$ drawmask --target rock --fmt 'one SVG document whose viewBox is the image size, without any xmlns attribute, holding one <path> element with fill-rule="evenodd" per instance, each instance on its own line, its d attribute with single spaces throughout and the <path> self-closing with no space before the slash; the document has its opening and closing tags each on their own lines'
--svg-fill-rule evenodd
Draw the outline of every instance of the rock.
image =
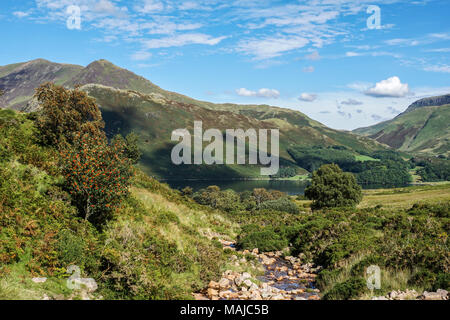
<svg viewBox="0 0 450 320">
<path fill-rule="evenodd" d="M 51 300 L 49 296 L 45 294 L 44 293 L 42 300 Z"/>
<path fill-rule="evenodd" d="M 227 290 L 225 291 L 223 291 L 219 292 L 219 297 L 222 298 L 226 299 L 229 298 L 232 293 L 231 291 Z"/>
<path fill-rule="evenodd" d="M 34 283 L 45 283 L 47 279 L 46 277 L 35 277 L 31 279 Z"/>
<path fill-rule="evenodd" d="M 250 286 L 249 290 L 250 292 L 254 291 L 258 291 L 259 289 L 259 287 L 254 283 L 253 282 Z"/>
<path fill-rule="evenodd" d="M 448 297 L 448 291 L 442 289 L 438 289 L 437 291 L 438 295 L 439 293 L 443 299 L 447 299 Z"/>
<path fill-rule="evenodd" d="M 247 272 L 243 272 L 241 276 L 242 280 L 250 279 L 251 277 L 251 275 Z"/>
<path fill-rule="evenodd" d="M 234 281 L 237 286 L 241 286 L 243 282 L 243 280 L 241 276 L 240 277 L 236 277 Z"/>
<path fill-rule="evenodd" d="M 384 296 L 375 296 L 370 299 L 372 300 L 390 300 Z"/>
<path fill-rule="evenodd" d="M 247 279 L 243 281 L 243 284 L 248 287 L 251 287 L 253 283 L 250 279 Z"/>
<path fill-rule="evenodd" d="M 421 297 L 424 300 L 446 300 L 448 295 L 448 292 L 445 290 L 440 289 L 436 291 L 438 292 L 430 292 L 424 291 Z"/>
<path fill-rule="evenodd" d="M 252 254 L 258 254 L 259 253 L 259 249 L 257 248 L 256 248 L 252 250 Z"/>
<path fill-rule="evenodd" d="M 219 289 L 219 283 L 214 281 L 210 281 L 209 285 L 208 286 L 209 288 L 216 289 L 216 290 Z"/>
<path fill-rule="evenodd" d="M 308 300 L 320 300 L 320 297 L 317 295 L 312 295 L 308 297 Z"/>
<path fill-rule="evenodd" d="M 252 292 L 249 298 L 252 300 L 262 300 L 262 298 L 259 292 L 257 291 L 253 291 L 255 292 Z"/>
<path fill-rule="evenodd" d="M 271 297 L 270 300 L 283 300 L 285 299 L 283 295 L 279 294 L 276 295 Z"/>
<path fill-rule="evenodd" d="M 195 300 L 209 300 L 208 297 L 207 298 L 204 294 L 198 293 L 194 293 L 193 295 Z"/>
<path fill-rule="evenodd" d="M 294 300 L 305 300 L 303 301 L 309 300 L 307 298 L 301 297 L 295 297 Z"/>
<path fill-rule="evenodd" d="M 233 274 L 233 271 L 231 270 L 226 270 L 223 274 L 224 276 L 228 276 Z"/>
<path fill-rule="evenodd" d="M 222 289 L 226 289 L 230 287 L 230 283 L 229 279 L 225 278 L 222 278 L 219 282 L 219 288 Z"/>
<path fill-rule="evenodd" d="M 219 294 L 218 290 L 212 288 L 208 288 L 207 292 L 207 296 L 211 298 L 215 296 L 218 296 Z"/>
<path fill-rule="evenodd" d="M 72 280 L 75 285 L 78 284 L 83 288 L 84 287 L 87 291 L 88 292 L 93 292 L 97 290 L 98 286 L 96 282 L 93 278 L 76 278 Z"/>
</svg>

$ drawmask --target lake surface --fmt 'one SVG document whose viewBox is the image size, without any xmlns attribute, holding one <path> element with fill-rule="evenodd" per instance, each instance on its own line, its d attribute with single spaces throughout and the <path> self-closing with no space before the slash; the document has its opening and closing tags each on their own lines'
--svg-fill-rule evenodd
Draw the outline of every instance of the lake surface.
<svg viewBox="0 0 450 320">
<path fill-rule="evenodd" d="M 235 180 L 231 181 L 217 180 L 209 180 L 205 181 L 199 180 L 194 181 L 182 180 L 183 181 L 174 180 L 162 181 L 168 184 L 173 188 L 180 190 L 187 186 L 191 187 L 195 191 L 213 185 L 219 186 L 221 190 L 231 189 L 237 192 L 247 191 L 251 191 L 256 188 L 264 188 L 270 190 L 278 190 L 286 193 L 290 195 L 294 195 L 303 194 L 308 182 L 297 180 L 299 181 L 287 180 Z"/>
<path fill-rule="evenodd" d="M 187 180 L 168 180 L 163 182 L 169 184 L 172 188 L 180 190 L 188 186 L 192 188 L 194 192 L 212 185 L 218 186 L 222 190 L 231 189 L 237 192 L 247 191 L 251 191 L 256 188 L 264 188 L 268 190 L 278 190 L 284 192 L 289 195 L 303 195 L 308 183 L 307 181 L 295 180 L 217 180 L 195 180 L 191 181 Z M 393 185 L 389 186 L 383 185 L 363 185 L 362 189 L 374 189 L 385 188 L 404 187 L 409 185 Z"/>
</svg>

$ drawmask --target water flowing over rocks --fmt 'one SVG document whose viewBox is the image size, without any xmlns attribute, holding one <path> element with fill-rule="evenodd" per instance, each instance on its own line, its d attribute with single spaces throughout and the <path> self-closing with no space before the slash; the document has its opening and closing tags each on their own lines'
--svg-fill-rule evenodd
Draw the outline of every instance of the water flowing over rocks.
<svg viewBox="0 0 450 320">
<path fill-rule="evenodd" d="M 314 287 L 315 277 L 320 268 L 310 264 L 302 264 L 300 258 L 289 256 L 284 256 L 283 251 L 260 253 L 256 247 L 253 251 L 245 250 L 241 252 L 245 257 L 240 258 L 236 255 L 232 255 L 230 258 L 231 265 L 238 266 L 248 264 L 260 271 L 263 275 L 253 276 L 247 272 L 238 272 L 230 270 L 226 270 L 218 281 L 210 281 L 207 288 L 200 293 L 194 293 L 195 300 L 311 300 L 319 300 L 319 290 Z M 231 241 L 220 240 L 225 249 L 235 250 L 235 243 Z"/>
</svg>

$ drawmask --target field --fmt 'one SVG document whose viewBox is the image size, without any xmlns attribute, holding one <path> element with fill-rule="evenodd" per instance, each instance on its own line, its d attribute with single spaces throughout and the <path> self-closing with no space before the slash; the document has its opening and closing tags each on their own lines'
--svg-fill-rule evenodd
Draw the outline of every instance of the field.
<svg viewBox="0 0 450 320">
<path fill-rule="evenodd" d="M 450 183 L 435 184 L 431 185 L 415 186 L 402 188 L 386 189 L 364 190 L 364 196 L 362 201 L 358 207 L 363 208 L 372 207 L 380 205 L 387 208 L 407 208 L 418 202 L 429 203 L 434 203 L 444 201 L 450 201 Z"/>
</svg>

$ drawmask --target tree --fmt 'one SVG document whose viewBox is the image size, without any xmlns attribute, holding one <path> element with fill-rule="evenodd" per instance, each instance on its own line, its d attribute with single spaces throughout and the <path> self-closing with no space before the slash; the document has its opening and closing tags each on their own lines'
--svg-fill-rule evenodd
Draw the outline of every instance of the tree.
<svg viewBox="0 0 450 320">
<path fill-rule="evenodd" d="M 361 188 L 357 183 L 355 177 L 350 173 L 345 173 L 335 164 L 330 164 L 326 165 L 322 165 L 318 170 L 313 173 L 311 185 L 306 188 L 305 192 L 305 196 L 313 201 L 311 208 L 316 209 L 331 207 L 341 207 L 356 206 L 362 199 L 362 193 Z"/>
<path fill-rule="evenodd" d="M 112 140 L 112 143 L 116 143 L 115 142 L 123 144 L 125 156 L 131 160 L 133 164 L 137 164 L 139 161 L 142 155 L 142 153 L 138 145 L 139 138 L 136 134 L 132 132 L 125 137 L 125 139 L 119 134 L 115 136 Z"/>
<path fill-rule="evenodd" d="M 65 148 L 61 151 L 62 171 L 66 181 L 66 188 L 72 196 L 72 198 L 79 211 L 84 213 L 84 218 L 96 224 L 101 224 L 109 217 L 115 207 L 120 203 L 120 199 L 128 193 L 129 181 L 132 175 L 132 169 L 131 160 L 127 158 L 124 152 L 124 145 L 118 142 L 108 145 L 106 138 L 102 136 L 93 136 L 87 133 L 79 133 L 74 134 L 73 145 Z"/>
<path fill-rule="evenodd" d="M 75 134 L 79 132 L 88 133 L 95 135 L 104 135 L 103 129 L 104 125 L 100 111 L 94 100 L 85 93 L 77 88 L 73 90 L 68 90 L 61 86 L 58 86 L 51 83 L 45 83 L 36 89 L 35 96 L 40 104 L 41 108 L 35 123 L 38 130 L 41 142 L 47 145 L 57 145 L 61 143 L 65 143 L 72 144 Z"/>
</svg>

